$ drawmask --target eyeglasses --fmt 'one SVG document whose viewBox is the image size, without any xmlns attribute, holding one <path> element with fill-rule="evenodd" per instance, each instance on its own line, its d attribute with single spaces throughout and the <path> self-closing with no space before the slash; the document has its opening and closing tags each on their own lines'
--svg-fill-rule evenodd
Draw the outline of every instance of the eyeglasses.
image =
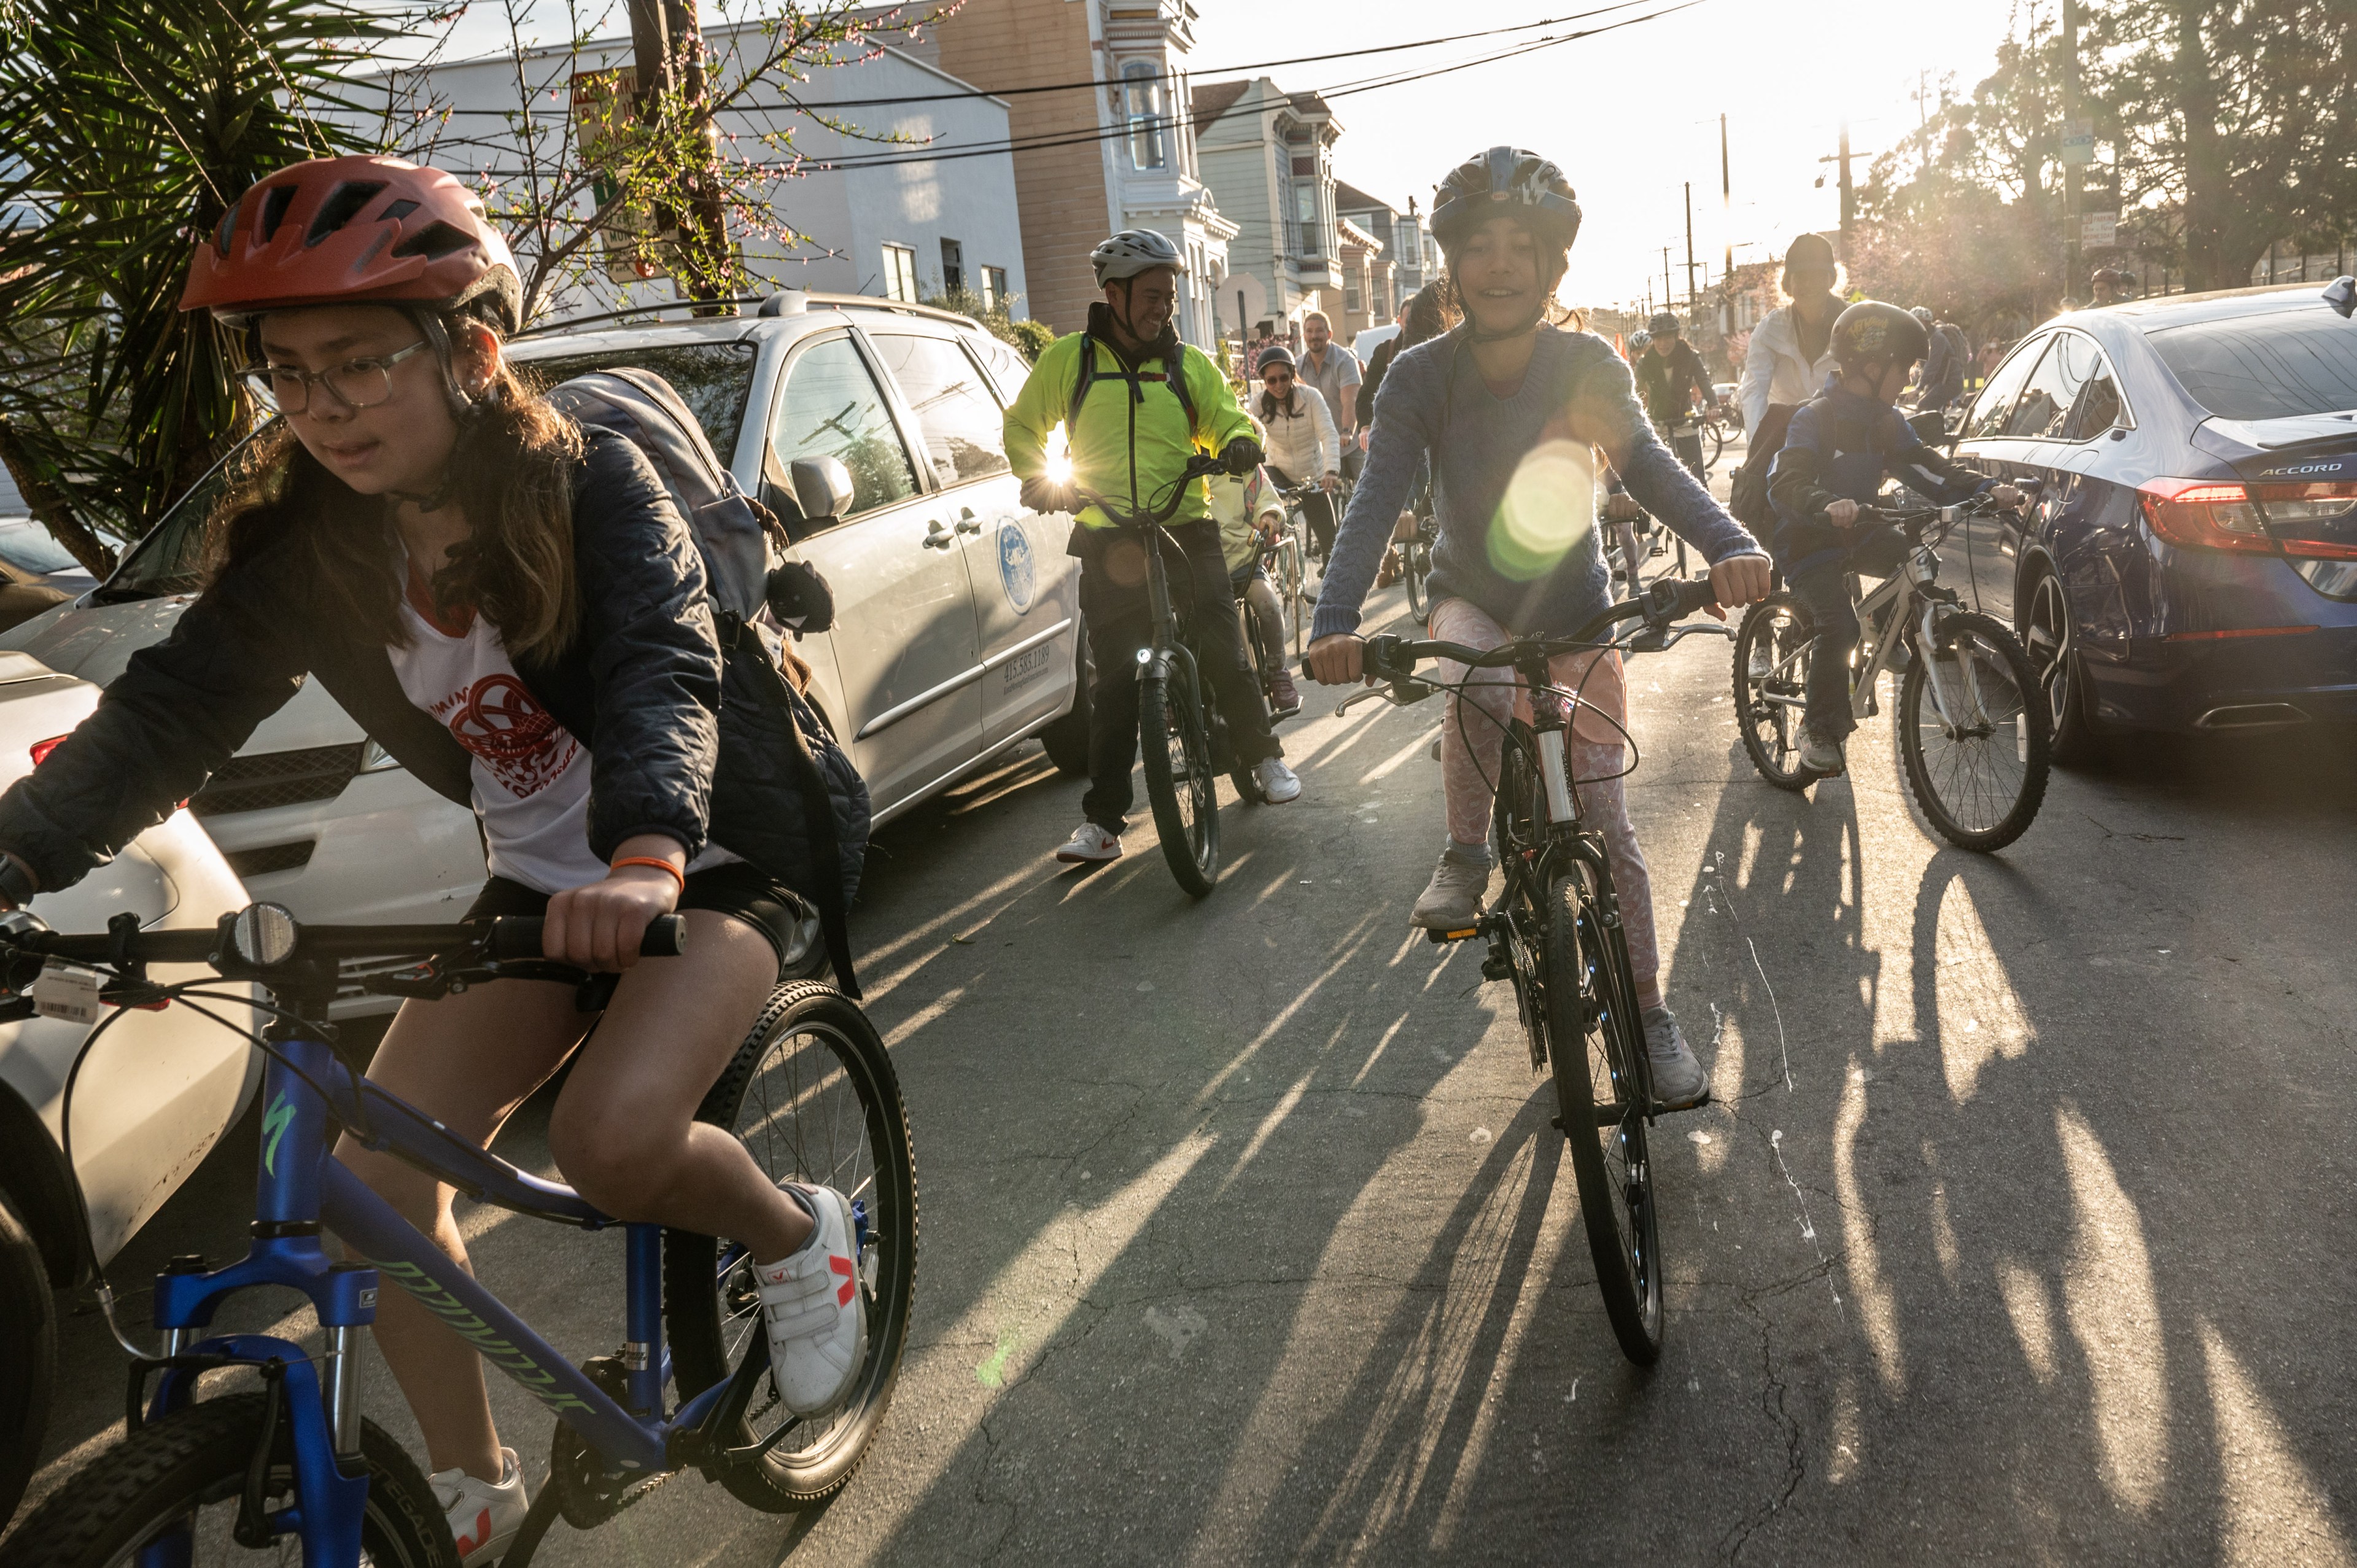
<svg viewBox="0 0 2357 1568">
<path fill-rule="evenodd" d="M 394 366 L 430 347 L 422 339 L 389 355 L 349 360 L 319 371 L 261 363 L 248 367 L 239 373 L 253 390 L 272 399 L 282 414 L 300 413 L 307 408 L 312 384 L 322 384 L 343 405 L 356 411 L 382 404 L 392 396 L 391 371 Z"/>
</svg>

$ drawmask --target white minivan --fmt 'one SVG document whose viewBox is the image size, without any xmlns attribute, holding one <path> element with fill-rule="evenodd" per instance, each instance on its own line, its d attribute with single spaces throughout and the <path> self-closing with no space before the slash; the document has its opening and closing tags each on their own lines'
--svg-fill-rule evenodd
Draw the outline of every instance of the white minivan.
<svg viewBox="0 0 2357 1568">
<path fill-rule="evenodd" d="M 741 485 L 786 520 L 796 554 L 827 577 L 836 600 L 834 628 L 800 645 L 814 671 L 817 701 L 866 779 L 879 824 L 1032 735 L 1066 773 L 1086 772 L 1085 657 L 1066 519 L 1024 510 L 1003 448 L 1002 416 L 1028 371 L 1020 356 L 963 316 L 888 301 L 784 291 L 743 316 L 625 326 L 562 326 L 519 337 L 510 351 L 546 385 L 592 369 L 632 365 L 661 374 L 678 390 Z M 377 748 L 316 682 L 306 682 L 189 803 L 254 897 L 282 903 L 306 922 L 348 923 L 447 920 L 472 900 L 485 873 L 472 813 L 434 793 Z M 107 582 L 0 635 L 0 645 L 102 686 L 138 649 L 165 637 L 201 582 L 204 519 L 220 486 L 219 471 L 169 510 Z M 852 492 L 832 517 L 806 514 L 791 479 L 796 460 L 831 458 L 844 465 Z M 392 1005 L 361 994 L 353 978 L 338 1015 Z"/>
</svg>

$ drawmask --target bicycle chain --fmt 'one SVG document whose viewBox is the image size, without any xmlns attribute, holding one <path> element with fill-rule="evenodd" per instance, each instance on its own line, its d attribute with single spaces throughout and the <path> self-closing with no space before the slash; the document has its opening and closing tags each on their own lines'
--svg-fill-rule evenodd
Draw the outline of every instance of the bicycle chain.
<svg viewBox="0 0 2357 1568">
<path fill-rule="evenodd" d="M 559 1422 L 552 1442 L 548 1486 L 556 1491 L 560 1515 L 576 1530 L 592 1530 L 634 1506 L 682 1472 L 673 1470 L 645 1477 L 609 1474 L 599 1456 L 570 1427 Z M 627 1407 L 628 1396 L 626 1371 L 619 1356 L 593 1357 L 579 1368 L 603 1392 Z"/>
</svg>

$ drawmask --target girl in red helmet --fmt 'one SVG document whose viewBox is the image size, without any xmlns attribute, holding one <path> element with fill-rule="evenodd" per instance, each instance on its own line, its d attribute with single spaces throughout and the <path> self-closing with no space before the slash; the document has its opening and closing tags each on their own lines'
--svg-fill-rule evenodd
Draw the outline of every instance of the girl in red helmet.
<svg viewBox="0 0 2357 1568">
<path fill-rule="evenodd" d="M 506 245 L 454 177 L 388 158 L 351 157 L 303 162 L 258 182 L 199 245 L 183 302 L 246 334 L 261 381 L 284 415 L 215 519 L 214 575 L 167 641 L 139 652 L 82 726 L 0 800 L 0 890 L 9 902 L 71 883 L 194 791 L 311 674 L 398 760 L 478 813 L 491 874 L 473 915 L 544 914 L 550 957 L 621 976 L 598 1031 L 583 1046 L 550 1122 L 549 1141 L 568 1180 L 608 1214 L 741 1240 L 757 1260 L 780 1396 L 799 1414 L 839 1404 L 866 1358 L 864 1296 L 839 1303 L 833 1282 L 856 1263 L 849 1201 L 831 1188 L 774 1186 L 735 1138 L 693 1116 L 778 978 L 798 898 L 774 874 L 730 852 L 759 842 L 756 814 L 799 820 L 800 802 L 760 789 L 714 790 L 722 660 L 694 540 L 639 448 L 608 433 L 586 434 L 520 383 L 502 356 L 502 336 L 518 328 L 519 284 Z M 404 1006 L 374 1058 L 372 1078 L 470 1139 L 484 1140 L 580 1043 L 587 1026 L 569 986 L 519 982 Z M 499 1444 L 476 1351 L 400 1293 L 386 1293 L 377 1335 L 419 1422 L 462 1560 L 496 1557 L 521 1524 L 527 1502 L 514 1452 Z M 339 1156 L 463 1263 L 448 1187 L 347 1141 Z M 633 967 L 648 923 L 676 908 L 690 927 L 683 957 Z"/>
</svg>

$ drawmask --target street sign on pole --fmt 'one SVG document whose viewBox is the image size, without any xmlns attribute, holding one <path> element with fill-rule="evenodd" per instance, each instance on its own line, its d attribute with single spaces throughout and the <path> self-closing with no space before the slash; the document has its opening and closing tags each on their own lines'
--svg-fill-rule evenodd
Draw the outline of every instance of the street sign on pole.
<svg viewBox="0 0 2357 1568">
<path fill-rule="evenodd" d="M 2118 214 L 2115 211 L 2098 211 L 2082 213 L 2080 243 L 2083 250 L 2112 249 L 2117 242 L 2116 226 Z"/>
<path fill-rule="evenodd" d="M 2060 161 L 2066 166 L 2086 166 L 2093 163 L 2094 133 L 2093 122 L 2087 119 L 2068 119 L 2064 123 L 2061 145 Z"/>
</svg>

